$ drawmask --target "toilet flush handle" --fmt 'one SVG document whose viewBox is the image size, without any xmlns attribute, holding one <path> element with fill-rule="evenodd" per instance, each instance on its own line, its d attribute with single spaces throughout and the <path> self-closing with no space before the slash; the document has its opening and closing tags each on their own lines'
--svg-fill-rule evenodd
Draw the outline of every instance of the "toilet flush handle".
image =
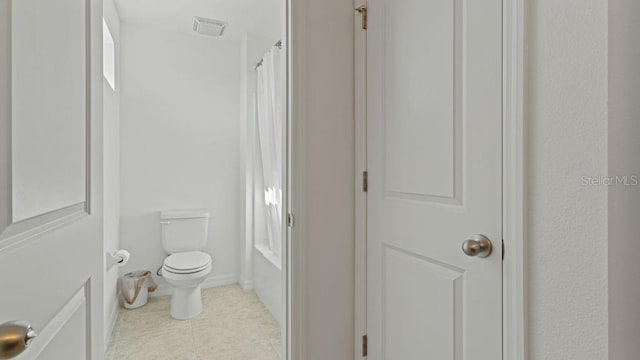
<svg viewBox="0 0 640 360">
<path fill-rule="evenodd" d="M 170 223 L 171 222 L 167 220 L 164 220 L 160 221 L 160 224 L 165 225 L 169 225 Z"/>
</svg>

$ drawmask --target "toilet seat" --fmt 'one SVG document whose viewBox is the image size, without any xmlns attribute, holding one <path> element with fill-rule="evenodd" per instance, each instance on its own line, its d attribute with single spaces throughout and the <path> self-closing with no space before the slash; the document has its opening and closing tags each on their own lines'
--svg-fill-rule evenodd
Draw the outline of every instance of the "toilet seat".
<svg viewBox="0 0 640 360">
<path fill-rule="evenodd" d="M 163 270 L 175 274 L 192 274 L 200 272 L 210 267 L 212 262 L 210 254 L 198 251 L 186 252 L 174 253 L 166 258 L 163 265 Z"/>
</svg>

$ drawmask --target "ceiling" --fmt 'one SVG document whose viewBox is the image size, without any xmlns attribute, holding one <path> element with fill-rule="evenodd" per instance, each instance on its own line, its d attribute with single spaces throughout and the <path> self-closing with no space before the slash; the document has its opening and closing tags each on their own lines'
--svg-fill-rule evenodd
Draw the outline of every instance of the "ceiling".
<svg viewBox="0 0 640 360">
<path fill-rule="evenodd" d="M 115 0 L 120 18 L 122 22 L 144 25 L 165 30 L 182 32 L 194 34 L 192 30 L 193 17 L 197 16 L 224 21 L 229 23 L 221 40 L 239 40 L 247 33 L 259 35 L 270 38 L 281 39 L 281 32 L 284 15 L 284 0 Z"/>
</svg>

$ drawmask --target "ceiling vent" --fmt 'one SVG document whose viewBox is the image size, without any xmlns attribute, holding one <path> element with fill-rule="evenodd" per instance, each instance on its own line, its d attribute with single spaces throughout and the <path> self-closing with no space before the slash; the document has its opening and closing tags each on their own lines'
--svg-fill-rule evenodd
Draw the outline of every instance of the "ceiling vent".
<svg viewBox="0 0 640 360">
<path fill-rule="evenodd" d="M 199 34 L 209 36 L 222 36 L 228 23 L 221 21 L 206 18 L 195 16 L 194 19 L 193 30 Z"/>
</svg>

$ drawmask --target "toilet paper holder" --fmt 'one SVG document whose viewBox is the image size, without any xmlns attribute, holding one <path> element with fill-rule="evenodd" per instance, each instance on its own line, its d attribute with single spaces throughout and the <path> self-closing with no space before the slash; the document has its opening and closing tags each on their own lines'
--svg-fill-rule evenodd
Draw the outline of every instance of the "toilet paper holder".
<svg viewBox="0 0 640 360">
<path fill-rule="evenodd" d="M 122 266 L 128 262 L 130 255 L 128 251 L 124 250 L 119 250 L 115 251 L 106 253 L 106 266 L 108 271 L 111 268 L 116 265 L 118 266 Z"/>
</svg>

